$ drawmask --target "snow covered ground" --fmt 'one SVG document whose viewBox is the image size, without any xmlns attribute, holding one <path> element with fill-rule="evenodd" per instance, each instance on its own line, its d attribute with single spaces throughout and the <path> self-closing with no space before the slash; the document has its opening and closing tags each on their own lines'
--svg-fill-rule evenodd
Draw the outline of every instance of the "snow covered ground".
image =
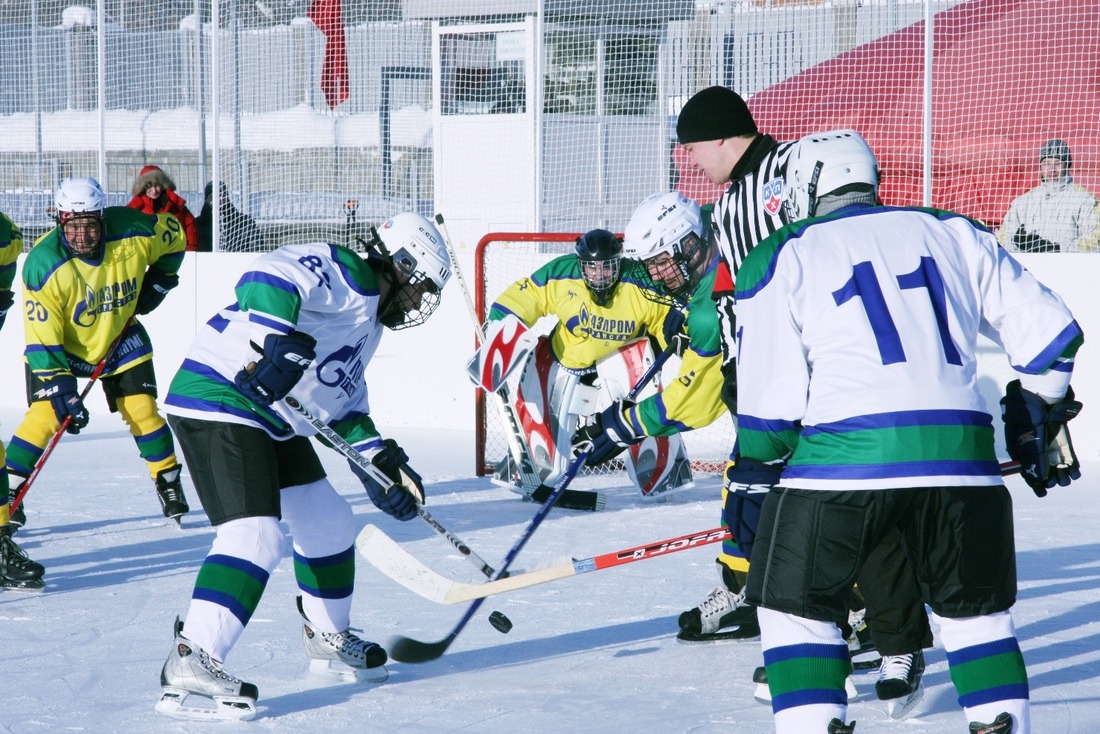
<svg viewBox="0 0 1100 734">
<path fill-rule="evenodd" d="M 390 662 L 391 679 L 379 686 L 318 686 L 307 674 L 289 549 L 248 629 L 227 663 L 228 671 L 260 687 L 259 716 L 250 723 L 201 725 L 163 719 L 152 712 L 175 615 L 185 613 L 194 577 L 214 535 L 188 482 L 193 509 L 181 530 L 161 517 L 149 478 L 118 418 L 95 412 L 89 430 L 62 440 L 28 497 L 29 524 L 16 538 L 47 570 L 47 590 L 40 594 L 0 592 L 4 694 L 0 732 L 188 732 L 224 730 L 289 732 L 660 732 L 770 732 L 771 710 L 752 701 L 751 673 L 760 660 L 758 642 L 688 645 L 675 641 L 676 616 L 702 599 L 716 581 L 713 546 L 562 580 L 489 599 L 443 658 L 419 666 Z M 1087 464 L 1085 480 L 1039 501 L 1018 478 L 1009 479 L 1015 503 L 1021 595 L 1015 613 L 1031 681 L 1034 729 L 1037 734 L 1082 734 L 1100 732 L 1100 462 Z M 537 509 L 484 478 L 471 477 L 470 436 L 456 431 L 402 429 L 393 433 L 428 482 L 431 514 L 493 564 L 498 564 Z M 528 568 L 567 556 L 586 557 L 713 527 L 718 516 L 717 480 L 709 480 L 661 505 L 644 505 L 629 487 L 611 487 L 607 510 L 596 515 L 554 510 L 515 564 Z M 429 642 L 445 637 L 465 608 L 432 604 L 393 583 L 364 561 L 359 563 L 353 624 L 383 644 L 399 633 Z M 872 693 L 873 673 L 855 678 L 861 694 L 848 709 L 860 732 L 931 734 L 966 731 L 940 647 L 928 653 L 927 692 L 913 719 L 891 722 Z M 398 524 L 375 510 L 340 456 L 321 449 L 334 483 L 352 504 L 361 523 L 374 522 L 437 570 L 474 581 L 478 572 L 421 520 Z M 516 625 L 506 637 L 485 621 L 491 610 L 502 610 Z M 0 433 L 9 438 L 21 415 L 5 409 Z"/>
</svg>

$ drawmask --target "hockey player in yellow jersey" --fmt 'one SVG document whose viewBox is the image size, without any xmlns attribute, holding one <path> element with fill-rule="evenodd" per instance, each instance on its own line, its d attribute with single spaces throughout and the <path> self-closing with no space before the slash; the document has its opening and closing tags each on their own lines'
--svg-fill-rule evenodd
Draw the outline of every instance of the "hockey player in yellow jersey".
<svg viewBox="0 0 1100 734">
<path fill-rule="evenodd" d="M 629 447 L 623 462 L 644 499 L 691 486 L 691 472 L 679 432 L 707 426 L 725 411 L 718 397 L 721 382 L 717 316 L 709 296 L 713 270 L 692 283 L 708 295 L 687 309 L 686 331 L 683 307 L 635 261 L 622 258 L 623 243 L 609 231 L 596 229 L 577 239 L 575 254 L 559 257 L 511 286 L 500 295 L 490 310 L 490 330 L 495 320 L 516 319 L 529 326 L 548 314 L 559 319 L 551 334 L 540 339 L 521 375 L 516 409 L 535 462 L 545 476 L 563 470 L 571 457 L 571 444 L 600 435 L 600 449 L 590 454 L 589 464 L 603 463 Z M 683 341 L 681 379 L 671 381 L 661 390 L 628 405 L 622 398 L 652 360 L 649 341 L 662 350 L 672 338 Z M 606 440 L 604 423 L 622 426 L 617 440 Z M 582 418 L 588 422 L 577 431 Z"/>
<path fill-rule="evenodd" d="M 146 462 L 165 516 L 177 520 L 188 511 L 171 433 L 156 404 L 157 391 L 149 336 L 136 317 L 153 311 L 177 283 L 186 243 L 178 221 L 170 214 L 147 215 L 124 207 L 107 207 L 104 190 L 94 178 L 68 178 L 61 183 L 57 195 L 58 226 L 39 239 L 27 257 L 22 268 L 26 366 L 29 409 L 7 448 L 6 469 L 12 484 L 25 480 L 64 421 L 69 418 L 68 432 L 76 434 L 88 424 L 89 415 L 77 388 L 77 377 L 89 377 L 101 361 L 107 360 L 100 378 L 110 411 L 120 413 Z M 7 504 L 0 508 L 0 527 L 10 524 Z M 10 523 L 18 528 L 24 519 L 19 506 Z"/>
</svg>

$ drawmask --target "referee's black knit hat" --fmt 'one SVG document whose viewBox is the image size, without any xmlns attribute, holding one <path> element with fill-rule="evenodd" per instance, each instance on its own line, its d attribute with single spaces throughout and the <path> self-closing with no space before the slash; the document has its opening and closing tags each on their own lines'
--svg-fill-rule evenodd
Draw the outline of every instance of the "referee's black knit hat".
<svg viewBox="0 0 1100 734">
<path fill-rule="evenodd" d="M 702 90 L 690 98 L 680 112 L 677 122 L 677 134 L 680 145 L 702 141 L 718 140 L 757 132 L 757 126 L 744 100 L 734 90 L 721 86 L 713 86 Z"/>
</svg>

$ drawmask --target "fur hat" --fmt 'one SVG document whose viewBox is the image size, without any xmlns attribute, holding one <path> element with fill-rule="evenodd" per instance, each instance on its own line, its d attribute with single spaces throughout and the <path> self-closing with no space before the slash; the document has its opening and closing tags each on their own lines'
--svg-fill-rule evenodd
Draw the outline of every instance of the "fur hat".
<svg viewBox="0 0 1100 734">
<path fill-rule="evenodd" d="M 176 187 L 171 178 L 160 168 L 154 165 L 146 165 L 140 171 L 138 176 L 134 181 L 132 188 L 132 194 L 135 196 L 141 195 L 150 185 L 157 184 L 161 185 L 164 189 L 175 191 Z"/>
<path fill-rule="evenodd" d="M 703 141 L 719 140 L 757 132 L 757 127 L 750 111 L 742 97 L 732 90 L 721 86 L 712 86 L 698 92 L 685 103 L 677 119 L 677 134 L 680 145 Z"/>
<path fill-rule="evenodd" d="M 1065 141 L 1061 139 L 1051 139 L 1044 143 L 1039 152 L 1039 158 L 1040 162 L 1046 158 L 1053 158 L 1060 161 L 1068 167 L 1072 167 L 1072 156 L 1069 147 Z"/>
</svg>

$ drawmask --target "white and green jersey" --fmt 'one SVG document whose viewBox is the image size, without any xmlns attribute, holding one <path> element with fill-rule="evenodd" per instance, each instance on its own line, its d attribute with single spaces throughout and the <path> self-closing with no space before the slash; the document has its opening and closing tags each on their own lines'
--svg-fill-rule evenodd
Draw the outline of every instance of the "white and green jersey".
<svg viewBox="0 0 1100 734">
<path fill-rule="evenodd" d="M 738 326 L 739 444 L 741 455 L 766 462 L 791 455 L 781 483 L 790 488 L 847 490 L 935 486 L 999 485 L 1002 481 L 994 449 L 994 427 L 978 390 L 976 347 L 980 332 L 1002 345 L 1025 388 L 1052 398 L 1064 394 L 1083 334 L 1062 300 L 1036 280 L 981 225 L 956 214 L 929 209 L 857 206 L 782 227 L 748 254 L 736 279 L 736 314 Z"/>
<path fill-rule="evenodd" d="M 364 371 L 376 349 L 384 327 L 378 322 L 379 288 L 375 274 L 363 258 L 345 247 L 322 243 L 283 246 L 253 262 L 235 287 L 236 301 L 221 310 L 200 329 L 180 370 L 176 373 L 164 402 L 167 413 L 189 418 L 251 425 L 263 429 L 276 439 L 314 435 L 313 427 L 280 401 L 268 408 L 253 403 L 234 388 L 234 378 L 247 364 L 262 358 L 252 345 L 262 346 L 267 335 L 302 331 L 317 340 L 315 360 L 292 391 L 293 396 L 360 450 L 376 442 L 378 434 L 371 420 Z"/>
</svg>

